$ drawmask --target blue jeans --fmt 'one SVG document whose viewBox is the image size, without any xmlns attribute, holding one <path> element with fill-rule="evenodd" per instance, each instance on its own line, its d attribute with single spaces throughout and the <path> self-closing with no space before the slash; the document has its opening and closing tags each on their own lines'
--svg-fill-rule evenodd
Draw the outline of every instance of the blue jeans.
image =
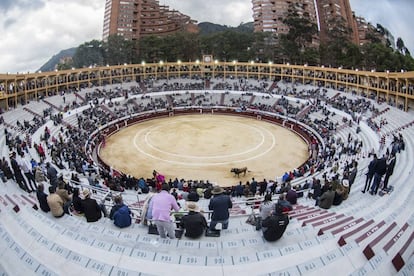
<svg viewBox="0 0 414 276">
<path fill-rule="evenodd" d="M 215 225 L 216 227 L 217 223 L 221 223 L 222 224 L 222 228 L 223 230 L 228 228 L 229 221 L 228 219 L 226 220 L 211 220 L 209 228 L 213 230 L 215 230 Z"/>
</svg>

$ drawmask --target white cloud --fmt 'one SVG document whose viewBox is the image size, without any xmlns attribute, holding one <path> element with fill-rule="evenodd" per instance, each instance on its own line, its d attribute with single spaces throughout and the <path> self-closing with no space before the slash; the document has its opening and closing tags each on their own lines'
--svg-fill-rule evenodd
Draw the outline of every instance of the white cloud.
<svg viewBox="0 0 414 276">
<path fill-rule="evenodd" d="M 90 1 L 74 0 L 70 1 L 52 0 L 48 0 L 40 8 L 30 9 L 22 8 L 19 6 L 9 6 L 5 16 L 1 17 L 0 22 L 0 31 L 3 35 L 0 45 L 0 72 L 24 72 L 37 70 L 43 64 L 54 54 L 64 49 L 76 46 L 84 42 L 95 38 L 100 40 L 102 32 L 102 19 L 104 11 L 103 1 L 97 0 Z M 9 21 L 14 18 L 19 18 L 19 19 L 5 26 L 4 23 Z"/>
<path fill-rule="evenodd" d="M 412 26 L 411 19 L 414 8 L 414 1 L 410 0 L 370 0 L 366 1 L 354 0 L 350 0 L 352 9 L 354 10 L 357 15 L 365 17 L 366 20 L 375 26 L 378 23 L 385 27 L 393 34 L 396 42 L 398 36 L 402 38 L 406 46 L 410 51 L 413 56 L 414 54 L 414 37 L 411 30 Z"/>
<path fill-rule="evenodd" d="M 61 50 L 77 46 L 82 43 L 94 39 L 101 39 L 105 0 L 0 0 L 0 31 L 1 35 L 0 52 L 0 72 L 24 72 L 36 70 L 52 56 Z M 363 16 L 374 24 L 379 23 L 390 30 L 396 38 L 401 36 L 410 51 L 414 54 L 414 37 L 411 30 L 411 19 L 414 8 L 414 0 L 350 0 L 353 9 L 357 15 Z M 160 0 L 160 4 L 164 4 L 176 9 L 200 22 L 206 21 L 232 26 L 236 26 L 243 22 L 252 21 L 252 7 L 251 0 Z"/>
</svg>

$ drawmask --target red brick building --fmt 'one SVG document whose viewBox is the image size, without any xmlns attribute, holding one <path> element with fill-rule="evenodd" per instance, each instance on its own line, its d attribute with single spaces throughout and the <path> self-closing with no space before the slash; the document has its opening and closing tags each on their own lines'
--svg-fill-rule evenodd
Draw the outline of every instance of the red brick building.
<svg viewBox="0 0 414 276">
<path fill-rule="evenodd" d="M 132 40 L 138 39 L 143 36 L 150 35 L 166 35 L 181 31 L 197 32 L 198 28 L 195 21 L 188 16 L 183 14 L 176 10 L 170 9 L 168 6 L 160 5 L 158 0 L 106 0 L 103 30 L 103 39 L 106 40 L 109 35 L 119 35 Z"/>
</svg>

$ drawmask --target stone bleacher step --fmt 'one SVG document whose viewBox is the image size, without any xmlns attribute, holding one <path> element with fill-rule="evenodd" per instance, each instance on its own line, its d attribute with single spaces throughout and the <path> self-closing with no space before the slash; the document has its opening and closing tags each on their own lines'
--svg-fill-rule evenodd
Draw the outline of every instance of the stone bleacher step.
<svg viewBox="0 0 414 276">
<path fill-rule="evenodd" d="M 81 95 L 77 92 L 74 92 L 76 98 L 79 98 L 82 102 L 86 102 L 86 99 Z"/>
<path fill-rule="evenodd" d="M 319 236 L 322 235 L 324 235 L 327 231 L 337 227 L 341 225 L 343 225 L 354 219 L 354 218 L 355 217 L 351 216 L 337 221 L 335 219 L 334 223 L 324 226 L 319 229 L 317 233 Z M 319 225 L 317 226 L 321 226 L 323 225 Z M 331 222 L 330 220 L 329 222 Z"/>
<path fill-rule="evenodd" d="M 321 246 L 324 239 L 319 241 L 314 240 L 305 241 L 299 245 L 292 244 L 275 249 L 263 250 L 265 251 L 244 255 L 246 254 L 234 254 L 218 257 L 222 259 L 220 264 L 230 266 L 245 264 L 267 260 L 269 257 L 269 251 L 274 258 L 293 254 L 315 246 Z M 180 255 L 179 254 L 175 255 L 159 252 L 152 252 L 139 249 L 130 248 L 117 244 L 111 244 L 103 240 L 99 241 L 93 239 L 85 242 L 90 245 L 90 246 L 110 252 L 118 252 L 132 257 L 136 253 L 141 254 L 139 258 L 145 258 L 149 256 L 149 261 L 185 265 L 192 264 L 185 261 L 188 256 L 184 254 Z M 166 247 L 177 248 L 177 243 L 181 244 L 182 248 L 192 248 L 194 244 L 198 244 L 197 251 L 201 248 L 207 249 L 209 243 L 211 242 L 203 243 L 206 247 L 200 247 L 202 242 L 196 241 L 158 240 L 161 246 Z M 217 257 L 216 248 L 211 253 L 211 255 L 200 256 L 198 255 L 194 256 L 195 259 L 193 264 L 205 266 L 213 265 Z M 66 236 L 75 238 L 79 241 L 81 231 L 69 231 L 62 227 L 55 228 L 55 226 L 49 225 Z M 241 241 L 222 241 L 223 245 L 222 246 L 231 252 Z M 103 233 L 100 232 L 100 228 L 91 227 L 88 232 L 98 231 L 101 237 Z M 70 249 L 59 246 L 64 254 L 69 253 Z M 252 244 L 247 241 L 243 241 L 249 249 L 255 242 Z M 154 240 L 147 236 L 142 236 L 143 239 Z M 29 232 L 30 226 L 26 227 Z M 79 254 L 77 251 L 72 253 Z M 119 231 L 114 231 L 115 234 Z"/>
<path fill-rule="evenodd" d="M 409 237 L 406 241 L 401 248 L 393 258 L 392 260 L 392 264 L 393 264 L 397 271 L 400 271 L 401 269 L 405 264 L 405 262 L 403 256 L 406 252 L 410 245 L 412 245 L 412 243 L 414 239 L 414 231 L 412 231 Z M 408 258 L 414 254 L 413 248 L 411 246 L 411 251 L 407 252 L 408 256 L 407 255 Z"/>
<path fill-rule="evenodd" d="M 360 225 L 354 229 L 349 232 L 345 233 L 346 234 L 341 235 L 338 241 L 338 244 L 341 246 L 343 246 L 348 243 L 347 242 L 346 239 L 354 235 L 355 235 L 375 222 L 374 221 L 373 219 L 372 219 L 368 221 L 361 225 Z"/>
<path fill-rule="evenodd" d="M 334 212 L 329 212 L 325 210 L 322 210 L 318 213 L 313 214 L 305 217 L 307 218 L 303 221 L 302 226 L 306 226 L 308 224 L 316 222 L 322 220 L 329 220 L 330 217 L 333 217 L 337 214 Z M 297 219 L 299 220 L 303 220 L 305 218 L 301 217 Z"/>
<path fill-rule="evenodd" d="M 394 229 L 397 225 L 397 224 L 398 223 L 394 222 L 385 229 L 373 240 L 364 248 L 363 253 L 365 257 L 369 260 L 373 257 L 375 256 L 374 248 L 381 240 L 385 238 L 386 235 Z M 362 242 L 361 237 L 364 237 L 363 235 L 359 238 L 356 239 L 357 243 L 358 243 Z M 366 233 L 366 236 L 368 236 L 368 233 Z"/>
<path fill-rule="evenodd" d="M 42 117 L 41 115 L 26 107 L 23 107 L 23 111 L 24 110 L 31 114 L 35 116 L 35 117 L 42 118 Z"/>
<path fill-rule="evenodd" d="M 62 108 L 59 107 L 49 101 L 50 100 L 43 99 L 42 101 L 51 107 L 60 112 L 64 111 L 62 109 Z"/>
</svg>

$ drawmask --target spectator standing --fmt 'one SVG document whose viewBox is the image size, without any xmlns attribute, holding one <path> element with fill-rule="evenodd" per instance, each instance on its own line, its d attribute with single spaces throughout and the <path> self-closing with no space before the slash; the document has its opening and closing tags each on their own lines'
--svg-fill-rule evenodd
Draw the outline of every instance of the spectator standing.
<svg viewBox="0 0 414 276">
<path fill-rule="evenodd" d="M 241 181 L 240 180 L 238 184 L 235 188 L 235 196 L 237 197 L 241 197 L 243 195 L 244 189 L 244 188 Z"/>
<path fill-rule="evenodd" d="M 14 152 L 12 152 L 9 157 L 10 157 L 10 162 L 14 173 L 14 177 L 17 183 L 21 189 L 27 192 L 31 192 L 33 191 L 29 189 L 24 178 L 22 174 L 21 169 L 16 159 L 16 153 Z"/>
<path fill-rule="evenodd" d="M 232 203 L 230 198 L 228 195 L 224 195 L 224 189 L 216 185 L 211 192 L 214 197 L 210 199 L 209 206 L 209 210 L 213 211 L 211 218 L 210 227 L 211 230 L 215 230 L 216 223 L 222 223 L 222 229 L 227 229 L 229 222 L 229 209 L 232 208 Z"/>
<path fill-rule="evenodd" d="M 385 173 L 386 173 L 387 169 L 387 161 L 385 156 L 381 157 L 383 158 L 378 159 L 375 165 L 374 172 L 374 178 L 372 186 L 370 192 L 371 195 L 377 194 L 380 184 L 382 178 Z"/>
<path fill-rule="evenodd" d="M 50 211 L 50 208 L 47 201 L 47 195 L 44 191 L 44 187 L 43 184 L 39 184 L 37 187 L 36 195 L 39 203 L 40 209 L 46 213 Z"/>
<path fill-rule="evenodd" d="M 32 164 L 26 159 L 23 151 L 22 151 L 19 162 L 20 167 L 26 177 L 27 180 L 30 187 L 32 191 L 36 191 L 37 187 L 34 175 L 32 171 Z"/>
<path fill-rule="evenodd" d="M 388 184 L 390 176 L 393 174 L 394 169 L 396 162 L 396 158 L 395 154 L 392 154 L 390 158 L 387 162 L 387 167 L 384 179 L 384 185 L 383 190 L 387 190 L 388 188 Z"/>
<path fill-rule="evenodd" d="M 258 185 L 257 181 L 253 178 L 252 177 L 252 181 L 250 185 L 250 194 L 251 192 L 252 196 L 255 196 L 257 191 L 257 185 Z"/>
<path fill-rule="evenodd" d="M 373 156 L 373 158 L 370 162 L 368 166 L 368 171 L 366 174 L 366 180 L 364 188 L 362 192 L 363 193 L 365 193 L 367 191 L 369 191 L 373 176 L 374 176 L 376 163 L 377 163 L 377 157 L 375 153 Z"/>
<path fill-rule="evenodd" d="M 267 187 L 268 183 L 267 183 L 266 179 L 262 179 L 264 180 L 261 182 L 260 181 L 259 188 L 259 194 L 260 196 L 264 196 L 267 189 Z"/>
<path fill-rule="evenodd" d="M 58 183 L 57 182 L 58 178 L 57 177 L 58 173 L 56 169 L 48 162 L 46 163 L 47 175 L 48 180 L 49 178 L 50 184 L 50 185 L 55 187 L 56 188 Z"/>
<path fill-rule="evenodd" d="M 170 189 L 168 184 L 164 183 L 161 187 L 161 191 L 157 194 L 153 196 L 150 202 L 150 207 L 149 207 L 152 211 L 152 219 L 157 227 L 158 232 L 161 238 L 167 238 L 167 234 L 170 239 L 175 239 L 175 228 L 174 224 L 171 219 L 170 214 L 171 210 L 179 211 L 179 207 L 174 197 L 169 193 L 169 189 Z"/>
</svg>

